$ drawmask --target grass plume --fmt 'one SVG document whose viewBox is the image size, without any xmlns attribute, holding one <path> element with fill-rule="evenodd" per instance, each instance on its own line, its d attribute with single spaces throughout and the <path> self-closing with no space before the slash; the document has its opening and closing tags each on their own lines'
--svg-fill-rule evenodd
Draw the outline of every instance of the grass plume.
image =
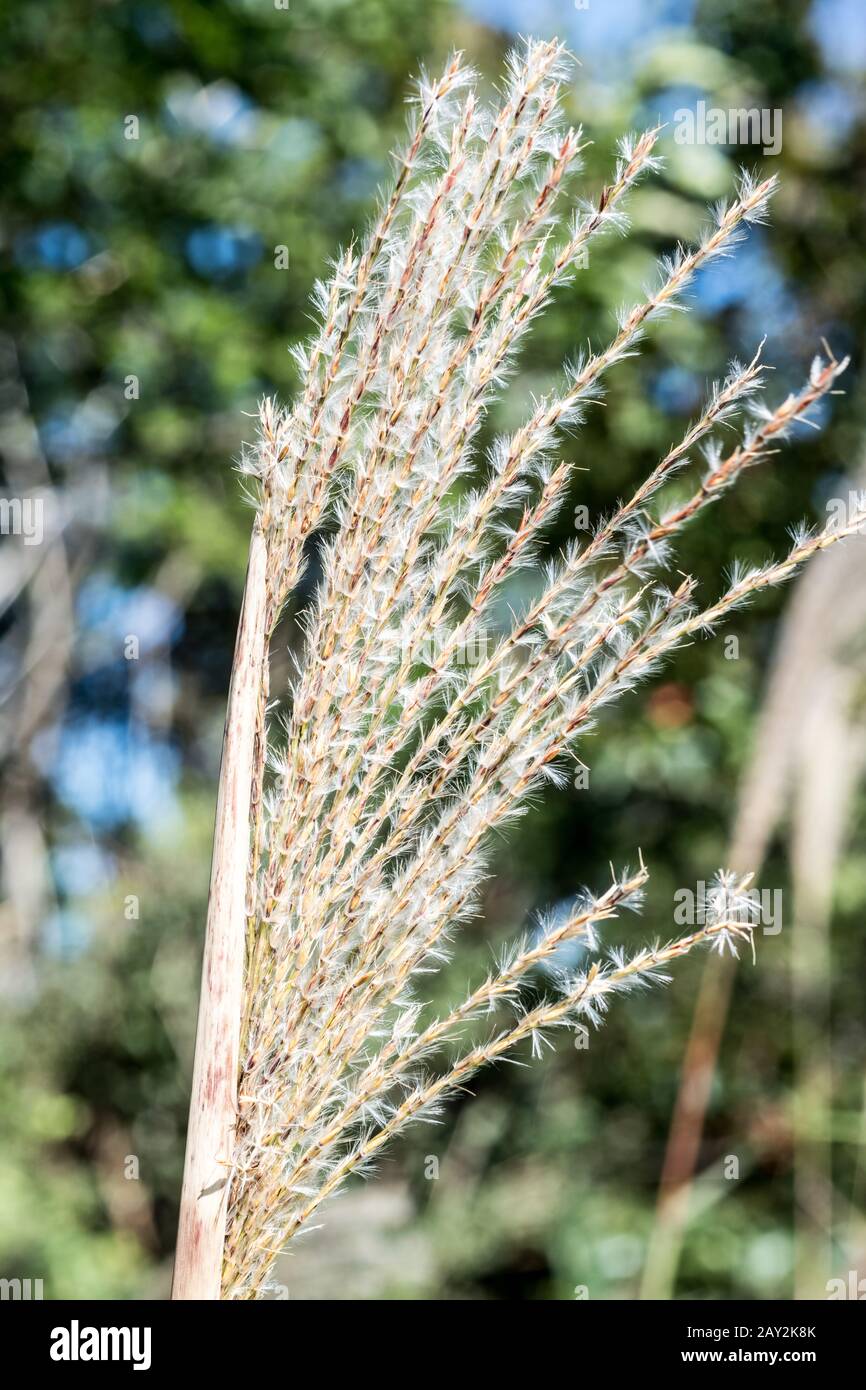
<svg viewBox="0 0 866 1390">
<path fill-rule="evenodd" d="M 581 131 L 563 128 L 557 97 L 569 63 L 559 43 L 528 41 L 510 58 L 497 109 L 478 103 L 473 73 L 455 56 L 440 78 L 419 80 L 408 141 L 394 183 L 362 248 L 345 250 L 314 294 L 319 323 L 312 341 L 294 352 L 303 384 L 291 409 L 263 402 L 258 442 L 242 460 L 267 550 L 267 630 L 270 635 L 302 575 L 312 534 L 321 537 L 322 573 L 305 617 L 305 646 L 282 730 L 266 727 L 267 686 L 262 689 L 253 806 L 247 961 L 236 1144 L 231 1164 L 223 1296 L 260 1297 L 276 1255 L 350 1173 L 362 1170 L 406 1123 L 429 1112 L 480 1068 L 529 1038 L 536 1053 L 554 1027 L 599 1023 L 612 996 L 662 977 L 668 964 L 700 945 L 735 948 L 752 930 L 730 903 L 742 902 L 743 885 L 719 879 L 719 902 L 698 932 L 625 956 L 605 953 L 602 927 L 621 910 L 639 906 L 647 872 L 626 873 L 515 949 L 445 1017 L 423 1023 L 417 981 L 446 958 L 452 932 L 476 912 L 491 836 L 522 816 L 545 781 L 558 781 L 602 707 L 650 675 L 667 655 L 861 524 L 794 535 L 788 555 L 734 575 L 720 597 L 704 606 L 689 577 L 669 581 L 677 535 L 775 447 L 832 387 L 845 364 L 817 357 L 804 387 L 773 408 L 760 402 L 761 351 L 713 387 L 700 416 L 639 487 L 592 535 L 541 566 L 544 535 L 566 499 L 572 467 L 557 454 L 559 440 L 601 396 L 607 372 L 636 352 L 649 323 L 683 306 L 683 293 L 700 267 L 729 253 L 750 225 L 763 220 L 775 183 L 743 175 L 733 200 L 716 209 L 699 241 L 662 261 L 656 286 L 621 313 L 611 339 L 573 363 L 517 429 L 480 457 L 475 440 L 491 402 L 506 385 L 531 326 L 598 236 L 625 229 L 628 192 L 658 166 L 656 129 L 622 141 L 609 184 L 568 208 L 582 148 Z M 566 940 L 579 938 L 596 958 L 591 967 L 560 979 L 557 997 L 523 1008 L 520 985 Z M 490 1015 L 491 1037 L 429 1073 L 442 1044 L 459 1040 L 472 1019 Z M 539 577 L 533 598 L 509 610 L 510 581 L 530 566 Z M 690 492 L 662 507 L 662 489 L 689 472 L 698 473 Z"/>
</svg>

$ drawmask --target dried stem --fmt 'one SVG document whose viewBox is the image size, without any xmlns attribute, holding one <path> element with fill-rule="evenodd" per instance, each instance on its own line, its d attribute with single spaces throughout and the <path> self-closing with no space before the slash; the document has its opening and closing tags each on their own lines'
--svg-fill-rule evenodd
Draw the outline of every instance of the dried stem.
<svg viewBox="0 0 866 1390">
<path fill-rule="evenodd" d="M 266 604 L 266 546 L 259 523 L 254 527 L 232 669 L 221 762 L 191 1100 L 172 1296 L 176 1300 L 218 1299 L 227 1210 L 228 1184 L 236 1120 L 240 1022 L 243 998 L 244 925 L 249 859 L 249 834 L 255 730 L 263 678 Z"/>
</svg>

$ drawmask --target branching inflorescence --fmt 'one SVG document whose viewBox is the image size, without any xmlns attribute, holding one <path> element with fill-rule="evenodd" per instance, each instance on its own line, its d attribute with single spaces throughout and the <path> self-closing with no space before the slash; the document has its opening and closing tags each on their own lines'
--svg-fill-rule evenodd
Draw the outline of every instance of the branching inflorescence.
<svg viewBox="0 0 866 1390">
<path fill-rule="evenodd" d="M 719 599 L 701 608 L 688 577 L 667 588 L 663 579 L 676 535 L 775 446 L 833 386 L 845 363 L 816 358 L 804 388 L 772 410 L 758 404 L 760 352 L 715 387 L 697 423 L 590 538 L 542 566 L 539 551 L 570 485 L 572 465 L 557 458 L 557 441 L 601 394 L 606 371 L 635 352 L 649 322 L 678 307 L 696 270 L 730 251 L 749 223 L 762 222 L 775 181 L 745 177 L 697 244 L 663 260 L 658 285 L 622 314 L 610 342 L 573 364 L 518 429 L 478 459 L 476 435 L 533 321 L 600 234 L 624 227 L 628 191 L 657 165 L 655 129 L 622 141 L 613 180 L 565 222 L 560 214 L 568 178 L 579 168 L 581 133 L 562 129 L 557 99 L 567 57 L 559 44 L 530 41 L 510 60 L 500 108 L 491 112 L 476 102 L 473 73 L 453 59 L 439 80 L 419 82 L 413 126 L 394 186 L 361 252 L 347 250 L 314 294 L 321 322 L 313 342 L 295 353 L 303 385 L 290 411 L 263 403 L 259 442 L 244 459 L 267 548 L 269 633 L 303 572 L 309 536 L 321 536 L 322 576 L 306 617 L 306 644 L 282 738 L 268 749 L 271 781 L 255 788 L 246 994 L 237 1139 L 232 1168 L 224 1280 L 225 1297 L 258 1297 L 277 1253 L 350 1173 L 363 1169 L 391 1136 L 524 1038 L 538 1051 L 547 1029 L 598 1023 L 612 995 L 659 978 L 673 959 L 704 943 L 732 947 L 751 933 L 740 884 L 721 878 L 717 903 L 693 934 L 631 955 L 599 953 L 599 928 L 622 908 L 638 906 L 646 876 L 642 865 L 521 944 L 447 1016 L 423 1023 L 416 978 L 445 960 L 450 932 L 475 912 L 491 834 L 519 816 L 545 780 L 562 779 L 564 762 L 606 704 L 654 670 L 666 655 L 857 526 L 796 534 L 785 558 L 735 575 Z M 534 969 L 575 938 L 596 963 L 560 980 L 557 998 L 521 1007 L 520 987 Z M 492 1035 L 431 1075 L 423 1068 L 474 1019 L 490 1014 Z M 693 463 L 700 450 L 704 469 L 691 494 L 658 511 L 657 493 Z M 537 581 L 530 600 L 513 601 L 511 580 L 528 568 Z M 740 441 L 726 449 L 718 429 L 746 413 Z"/>
</svg>

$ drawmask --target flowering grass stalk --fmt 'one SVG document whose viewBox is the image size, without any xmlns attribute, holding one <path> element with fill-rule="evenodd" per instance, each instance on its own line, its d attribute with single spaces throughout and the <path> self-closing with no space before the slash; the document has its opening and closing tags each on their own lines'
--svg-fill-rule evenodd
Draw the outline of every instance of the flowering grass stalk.
<svg viewBox="0 0 866 1390">
<path fill-rule="evenodd" d="M 438 81 L 419 81 L 414 121 L 395 184 L 362 250 L 348 249 L 314 294 L 321 321 L 313 341 L 295 352 L 303 387 L 290 410 L 263 402 L 258 443 L 244 458 L 266 554 L 263 602 L 267 640 L 304 571 L 310 536 L 321 538 L 321 576 L 304 618 L 306 641 L 280 736 L 267 729 L 267 660 L 260 669 L 255 746 L 250 752 L 252 854 L 247 879 L 247 947 L 235 1134 L 223 1145 L 224 1298 L 260 1297 L 277 1254 L 348 1175 L 366 1168 L 387 1140 L 524 1039 L 539 1053 L 547 1029 L 600 1021 L 612 996 L 662 977 L 667 964 L 702 944 L 734 948 L 752 929 L 730 906 L 743 887 L 721 878 L 722 903 L 698 932 L 630 955 L 603 953 L 600 928 L 622 909 L 639 906 L 647 871 L 618 876 L 601 896 L 587 895 L 565 922 L 547 922 L 445 1016 L 425 1023 L 417 980 L 446 959 L 452 931 L 476 912 L 492 835 L 522 815 L 545 781 L 561 782 L 566 761 L 605 705 L 651 673 L 667 655 L 858 526 L 797 533 L 785 558 L 736 573 L 717 601 L 702 607 L 690 577 L 666 585 L 677 535 L 755 465 L 832 389 L 845 364 L 816 357 L 805 386 L 773 409 L 760 403 L 761 352 L 714 387 L 696 423 L 589 539 L 541 565 L 544 534 L 566 499 L 573 466 L 557 456 L 558 441 L 601 396 L 606 372 L 636 352 L 650 322 L 682 306 L 682 294 L 700 267 L 729 253 L 748 225 L 763 221 L 775 181 L 742 176 L 735 198 L 718 209 L 699 242 L 662 261 L 658 285 L 621 314 L 611 341 L 573 363 L 517 430 L 479 459 L 475 437 L 533 322 L 597 236 L 626 227 L 625 205 L 632 186 L 658 166 L 656 129 L 622 141 L 612 181 L 562 219 L 568 183 L 580 166 L 581 133 L 562 127 L 557 100 L 567 58 L 559 43 L 529 41 L 510 60 L 498 110 L 477 103 L 474 74 L 454 58 Z M 522 1008 L 521 986 L 566 941 L 579 938 L 596 963 L 560 981 L 559 997 Z M 492 1035 L 428 1075 L 423 1068 L 481 1016 L 491 1016 Z M 658 493 L 699 461 L 700 479 L 660 509 Z M 512 581 L 529 569 L 536 578 L 533 598 L 518 603 Z M 745 415 L 738 442 L 725 449 L 721 431 Z M 235 835 L 247 854 L 247 822 Z"/>
</svg>

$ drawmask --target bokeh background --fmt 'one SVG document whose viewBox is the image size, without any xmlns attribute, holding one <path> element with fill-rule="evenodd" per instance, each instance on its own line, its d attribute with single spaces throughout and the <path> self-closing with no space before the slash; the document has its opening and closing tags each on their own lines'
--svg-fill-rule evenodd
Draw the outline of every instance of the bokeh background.
<svg viewBox="0 0 866 1390">
<path fill-rule="evenodd" d="M 782 175 L 771 224 L 696 281 L 691 312 L 655 326 L 642 354 L 609 378 L 607 403 L 566 446 L 581 466 L 573 500 L 598 517 L 680 436 L 709 381 L 765 337 L 774 399 L 800 384 L 822 337 L 852 359 L 845 392 L 770 465 L 755 472 L 687 538 L 681 560 L 714 593 L 733 558 L 763 558 L 801 517 L 822 522 L 829 502 L 863 483 L 866 238 L 866 13 L 859 0 L 416 0 L 91 0 L 33 0 L 3 7 L 0 407 L 3 494 L 45 499 L 45 543 L 0 542 L 0 856 L 0 1109 L 0 1276 L 43 1278 L 46 1298 L 161 1298 L 167 1294 L 178 1201 L 222 716 L 250 522 L 232 466 L 263 392 L 290 398 L 296 384 L 287 346 L 308 332 L 309 288 L 327 260 L 365 221 L 403 129 L 410 75 L 461 47 L 491 82 L 517 33 L 560 34 L 581 61 L 566 106 L 593 139 L 582 184 L 596 190 L 609 170 L 617 136 L 693 104 L 782 110 L 782 152 L 662 142 L 666 169 L 632 198 L 632 237 L 607 241 L 539 325 L 490 430 L 507 427 L 568 354 L 609 334 L 615 310 L 652 278 L 654 257 L 700 229 L 706 204 L 730 192 L 738 163 Z M 585 1051 L 564 1042 L 541 1064 L 492 1070 L 433 1127 L 420 1126 L 390 1151 L 374 1181 L 354 1186 L 280 1271 L 290 1298 L 572 1299 L 824 1297 L 828 1277 L 866 1276 L 864 750 L 866 563 L 858 541 L 797 586 L 735 617 L 736 660 L 719 637 L 684 651 L 651 685 L 610 712 L 583 751 L 590 788 L 552 790 L 499 856 L 481 920 L 462 935 L 453 964 L 429 989 L 437 1000 L 459 989 L 535 909 L 559 902 L 643 853 L 653 875 L 644 919 L 621 924 L 620 940 L 671 932 L 674 895 L 734 859 L 756 863 L 759 886 L 783 891 L 784 927 L 735 971 L 689 958 L 671 987 L 619 1004 Z"/>
</svg>

